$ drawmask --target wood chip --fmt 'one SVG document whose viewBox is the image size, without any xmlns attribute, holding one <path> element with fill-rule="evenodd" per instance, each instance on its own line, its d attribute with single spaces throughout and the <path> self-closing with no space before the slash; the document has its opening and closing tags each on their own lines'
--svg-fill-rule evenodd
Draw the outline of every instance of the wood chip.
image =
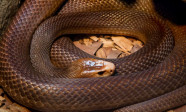
<svg viewBox="0 0 186 112">
<path fill-rule="evenodd" d="M 175 112 L 186 112 L 186 105 L 183 106 L 173 110 Z"/>
<path fill-rule="evenodd" d="M 99 38 L 99 41 L 103 43 L 103 47 L 114 47 L 114 43 L 111 39 L 105 38 L 104 37 L 106 36 Z M 110 36 L 109 35 L 109 37 L 110 37 Z"/>
<path fill-rule="evenodd" d="M 130 55 L 130 53 L 125 49 L 120 48 L 119 46 L 115 46 L 115 48 L 119 50 L 124 52 L 125 53 Z"/>
<path fill-rule="evenodd" d="M 12 102 L 7 96 L 8 95 L 4 94 L 4 92 L 2 88 L 0 88 L 0 96 L 1 94 L 0 99 L 0 105 L 1 109 L 0 107 L 0 112 L 32 112 L 28 110 L 28 109 L 17 104 Z"/>
<path fill-rule="evenodd" d="M 21 106 L 15 103 L 13 103 L 13 104 L 9 106 L 10 110 L 13 112 L 32 112 L 30 111 L 24 107 Z"/>
<path fill-rule="evenodd" d="M 104 52 L 105 51 L 107 57 L 112 51 L 112 47 L 103 47 Z"/>
<path fill-rule="evenodd" d="M 86 52 L 91 55 L 94 55 L 98 48 L 101 48 L 99 47 L 103 44 L 100 42 L 95 42 L 90 45 L 87 46 L 79 43 L 78 41 L 75 41 L 74 44 L 76 46 L 85 52 Z"/>
<path fill-rule="evenodd" d="M 0 103 L 5 102 L 5 98 L 1 96 L 0 97 L 0 102 L 2 102 Z"/>
<path fill-rule="evenodd" d="M 4 98 L 6 99 L 5 105 L 8 105 L 6 106 L 13 104 L 13 102 L 9 99 L 7 95 L 5 94 Z"/>
<path fill-rule="evenodd" d="M 92 40 L 97 42 L 99 40 L 97 36 L 90 36 L 90 37 Z"/>
<path fill-rule="evenodd" d="M 78 37 L 74 37 L 73 40 L 73 42 L 78 42 L 82 44 L 84 44 L 83 40 L 79 35 Z"/>
<path fill-rule="evenodd" d="M 102 37 L 103 38 L 99 38 L 99 41 L 102 42 L 106 42 L 106 39 Z"/>
<path fill-rule="evenodd" d="M 84 38 L 83 41 L 86 46 L 88 46 L 92 45 L 93 41 L 92 39 L 88 38 Z"/>
<path fill-rule="evenodd" d="M 115 45 L 116 44 L 122 49 L 125 51 L 130 51 L 132 49 L 133 45 L 131 41 L 124 37 L 120 36 L 114 36 L 110 38 L 114 41 Z"/>
<path fill-rule="evenodd" d="M 107 40 L 103 42 L 103 47 L 114 47 L 114 42 L 110 40 Z"/>
<path fill-rule="evenodd" d="M 118 50 L 115 48 L 115 47 L 111 49 L 113 50 Z"/>
<path fill-rule="evenodd" d="M 96 53 L 96 56 L 100 58 L 106 58 L 107 56 L 105 51 L 104 48 L 100 48 Z"/>
<path fill-rule="evenodd" d="M 5 108 L 0 108 L 0 112 L 12 112 L 12 111 Z"/>
<path fill-rule="evenodd" d="M 124 53 L 123 53 L 119 55 L 119 58 L 121 58 L 129 55 L 130 54 Z"/>
<path fill-rule="evenodd" d="M 4 97 L 4 90 L 3 92 L 2 88 L 0 88 L 0 96 L 1 94 L 0 99 L 0 106 L 1 106 L 5 105 L 6 99 Z"/>
<path fill-rule="evenodd" d="M 103 47 L 101 48 L 97 51 L 96 56 L 102 58 L 107 58 L 107 56 L 111 54 L 112 50 L 112 48 L 110 47 Z"/>
<path fill-rule="evenodd" d="M 142 42 L 137 40 L 138 41 L 133 41 L 132 44 L 135 45 L 140 45 L 138 46 L 143 47 L 143 43 Z"/>
<path fill-rule="evenodd" d="M 118 58 L 118 57 L 122 52 L 118 50 L 112 50 L 107 56 L 108 59 L 114 59 Z"/>
<path fill-rule="evenodd" d="M 127 56 L 137 51 L 144 46 L 142 42 L 137 40 L 133 38 L 126 38 L 122 36 L 116 36 L 104 35 L 100 35 L 98 36 L 90 36 L 88 39 L 87 37 L 79 40 L 79 42 L 74 42 L 75 45 L 84 51 L 92 55 L 94 55 L 101 58 L 118 58 Z M 83 39 L 83 44 L 82 42 Z M 95 43 L 98 42 L 100 43 Z"/>
</svg>

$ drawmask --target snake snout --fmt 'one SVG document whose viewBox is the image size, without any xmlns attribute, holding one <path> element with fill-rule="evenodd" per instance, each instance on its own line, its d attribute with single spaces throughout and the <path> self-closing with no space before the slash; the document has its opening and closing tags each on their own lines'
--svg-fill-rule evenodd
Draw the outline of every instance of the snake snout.
<svg viewBox="0 0 186 112">
<path fill-rule="evenodd" d="M 96 77 L 100 77 L 109 76 L 113 74 L 115 70 L 115 65 L 113 63 L 101 60 L 97 60 L 99 61 L 96 63 L 100 63 L 104 65 L 100 67 L 100 70 L 99 68 L 96 72 L 95 70 Z"/>
</svg>

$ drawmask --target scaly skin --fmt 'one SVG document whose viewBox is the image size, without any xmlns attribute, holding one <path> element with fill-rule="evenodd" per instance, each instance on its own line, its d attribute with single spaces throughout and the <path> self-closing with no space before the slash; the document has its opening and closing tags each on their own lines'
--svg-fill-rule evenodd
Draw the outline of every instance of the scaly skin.
<svg viewBox="0 0 186 112">
<path fill-rule="evenodd" d="M 185 67 L 186 27 L 184 26 L 178 26 L 157 15 L 153 9 L 147 9 L 152 7 L 152 1 L 146 2 L 138 2 L 132 7 L 117 0 L 89 0 L 71 0 L 64 5 L 59 15 L 51 18 L 41 23 L 46 18 L 50 16 L 53 12 L 57 10 L 63 2 L 63 0 L 49 0 L 45 1 L 41 0 L 26 0 L 25 2 L 16 15 L 2 39 L 0 46 L 0 84 L 7 93 L 16 101 L 26 106 L 37 110 L 44 111 L 87 111 L 113 109 L 124 107 L 121 111 L 148 111 L 151 106 L 153 111 L 162 111 L 182 105 L 186 103 L 186 91 L 185 87 L 186 71 Z M 115 76 L 102 78 L 95 78 L 73 79 L 59 78 L 57 74 L 52 74 L 54 69 L 45 74 L 41 74 L 39 69 L 33 67 L 30 58 L 30 45 L 34 52 L 36 50 L 32 44 L 31 46 L 31 39 L 34 46 L 38 41 L 39 48 L 46 49 L 48 50 L 49 46 L 59 35 L 68 34 L 77 34 L 75 33 L 104 34 L 117 34 L 137 37 L 146 43 L 145 47 L 133 54 L 127 57 L 115 60 L 108 60 L 116 64 L 116 70 L 119 76 Z M 68 46 L 67 49 L 63 50 L 62 54 L 72 61 L 78 58 L 91 57 L 73 46 L 70 42 L 65 40 L 62 46 Z M 45 38 L 49 44 L 45 43 L 43 44 L 41 40 L 39 40 Z M 147 103 L 139 103 L 145 101 L 153 105 L 147 107 Z M 46 52 L 40 53 L 44 56 L 46 56 Z M 130 108 L 124 108 L 129 105 L 133 105 Z M 41 63 L 46 62 L 44 57 Z M 75 55 L 71 55 L 73 51 L 75 51 Z M 72 13 L 78 11 L 83 13 Z M 34 40 L 32 40 L 33 34 L 34 36 Z M 69 52 L 71 58 L 68 57 Z M 163 106 L 155 106 L 157 105 L 165 105 Z M 48 48 L 41 48 L 45 46 Z M 143 3 L 146 3 L 144 7 Z M 161 98 L 163 101 L 159 101 Z"/>
</svg>

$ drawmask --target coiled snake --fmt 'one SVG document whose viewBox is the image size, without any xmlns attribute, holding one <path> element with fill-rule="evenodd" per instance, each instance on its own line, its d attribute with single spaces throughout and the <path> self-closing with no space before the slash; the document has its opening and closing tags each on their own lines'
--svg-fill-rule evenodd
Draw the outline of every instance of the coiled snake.
<svg viewBox="0 0 186 112">
<path fill-rule="evenodd" d="M 130 2 L 127 0 L 71 0 L 67 1 L 61 0 L 26 0 L 14 18 L 3 37 L 0 46 L 0 84 L 11 97 L 19 103 L 31 108 L 42 111 L 90 111 L 97 110 L 128 111 L 139 111 L 143 112 L 158 111 L 164 111 L 168 109 L 186 104 L 186 70 L 185 68 L 186 26 L 182 25 L 177 25 L 168 19 L 162 17 L 155 11 L 154 4 L 157 0 L 133 0 Z M 87 78 L 71 79 L 63 78 L 55 72 L 56 67 L 50 68 L 52 65 L 48 55 L 51 45 L 55 39 L 61 35 L 72 34 L 88 34 L 106 34 L 123 35 L 135 37 L 145 42 L 145 46 L 137 52 L 124 58 L 107 60 L 114 63 L 116 67 L 117 76 L 112 76 L 101 78 Z M 64 48 L 60 53 L 58 47 L 52 48 L 51 58 L 53 63 L 60 62 L 59 57 L 64 58 L 70 62 L 79 58 L 92 57 L 76 48 L 69 40 L 64 38 L 61 43 Z M 52 15 L 57 9 L 58 15 L 44 21 L 44 19 Z M 36 57 L 43 57 L 37 61 L 32 64 L 30 57 L 34 59 Z M 32 67 L 41 65 L 43 69 Z M 62 74 L 69 73 L 64 70 Z M 30 45 L 32 50 L 30 56 Z M 71 52 L 75 52 L 72 56 Z M 44 38 L 44 40 L 39 40 Z M 33 34 L 34 36 L 32 41 Z"/>
</svg>

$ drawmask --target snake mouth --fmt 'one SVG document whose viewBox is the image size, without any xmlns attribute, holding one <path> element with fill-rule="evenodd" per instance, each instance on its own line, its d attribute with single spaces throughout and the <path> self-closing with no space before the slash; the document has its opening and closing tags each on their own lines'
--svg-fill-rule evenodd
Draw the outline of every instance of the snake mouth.
<svg viewBox="0 0 186 112">
<path fill-rule="evenodd" d="M 105 61 L 103 61 L 104 65 L 101 69 L 100 67 L 100 71 L 98 70 L 99 71 L 95 71 L 96 76 L 99 77 L 104 77 L 113 75 L 115 70 L 115 65 L 113 63 Z"/>
<path fill-rule="evenodd" d="M 110 76 L 113 74 L 114 74 L 114 70 L 107 70 L 103 71 L 97 72 L 97 76 L 99 77 L 103 77 Z"/>
</svg>

